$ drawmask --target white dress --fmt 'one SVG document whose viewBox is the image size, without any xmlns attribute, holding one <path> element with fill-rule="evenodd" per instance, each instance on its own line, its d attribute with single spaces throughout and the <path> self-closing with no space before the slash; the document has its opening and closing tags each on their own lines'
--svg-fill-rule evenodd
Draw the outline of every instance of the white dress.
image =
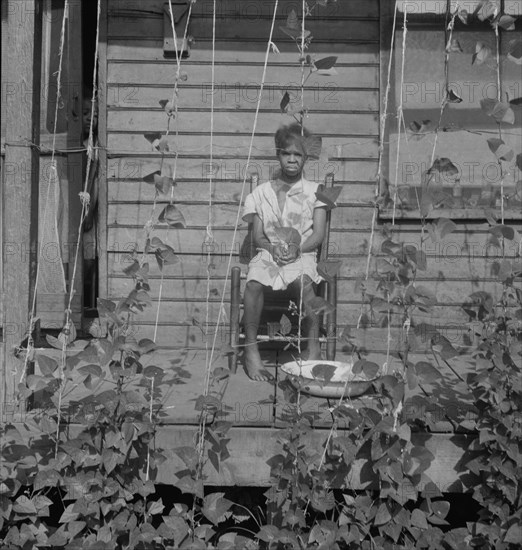
<svg viewBox="0 0 522 550">
<path fill-rule="evenodd" d="M 258 215 L 262 222 L 265 235 L 272 244 L 278 244 L 282 242 L 276 232 L 276 228 L 287 227 L 295 228 L 301 236 L 301 244 L 313 233 L 313 215 L 315 208 L 327 206 L 314 196 L 320 184 L 302 179 L 291 187 L 286 196 L 282 213 L 278 204 L 277 196 L 270 181 L 259 185 L 246 197 L 243 213 L 243 221 L 251 222 L 254 214 Z M 258 249 L 257 255 L 251 259 L 248 266 L 247 281 L 255 280 L 276 290 L 286 289 L 289 284 L 304 274 L 308 275 L 313 282 L 320 282 L 323 278 L 317 273 L 316 251 L 305 253 L 295 262 L 282 266 L 277 265 L 274 261 L 272 256 L 266 249 Z"/>
</svg>

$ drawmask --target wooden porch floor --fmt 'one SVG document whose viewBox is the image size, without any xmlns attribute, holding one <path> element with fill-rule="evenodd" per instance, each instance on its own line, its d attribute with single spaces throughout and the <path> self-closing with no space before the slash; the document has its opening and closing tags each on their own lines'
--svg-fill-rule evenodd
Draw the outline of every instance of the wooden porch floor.
<svg viewBox="0 0 522 550">
<path fill-rule="evenodd" d="M 217 414 L 206 414 L 208 424 L 217 418 L 232 422 L 233 426 L 229 432 L 230 458 L 222 464 L 221 472 L 217 472 L 210 464 L 206 470 L 207 485 L 240 485 L 263 486 L 269 483 L 270 469 L 266 462 L 278 452 L 275 435 L 284 422 L 286 402 L 279 383 L 287 377 L 279 366 L 292 358 L 288 352 L 265 350 L 261 352 L 267 369 L 274 375 L 275 381 L 271 383 L 250 381 L 239 362 L 237 373 L 211 384 L 209 395 L 220 396 L 222 403 Z M 431 433 L 420 431 L 413 435 L 415 442 L 428 448 L 435 457 L 427 473 L 441 490 L 459 491 L 459 476 L 464 473 L 461 464 L 470 436 L 468 429 L 473 427 L 474 414 L 462 378 L 467 367 L 460 362 L 458 372 L 449 365 L 437 365 L 443 375 L 440 380 L 430 386 L 417 387 L 414 391 L 407 389 L 402 415 L 413 419 L 417 418 L 429 424 Z M 194 444 L 200 413 L 199 407 L 205 387 L 207 358 L 205 350 L 157 350 L 142 357 L 144 367 L 153 365 L 164 370 L 162 403 L 163 415 L 157 438 L 159 446 L 169 449 Z M 318 448 L 324 443 L 332 424 L 329 408 L 335 403 L 326 399 L 302 396 L 302 410 L 317 413 L 315 436 Z M 173 457 L 161 465 L 157 479 L 158 483 L 170 483 L 182 465 Z M 65 398 L 71 403 L 91 393 L 84 387 L 83 378 L 80 374 Z M 371 394 L 345 402 L 355 407 L 363 406 L 379 397 Z M 427 409 L 420 398 L 429 395 L 435 396 L 440 409 Z M 228 358 L 219 355 L 211 366 L 227 368 Z M 104 380 L 96 389 L 96 393 L 113 388 L 113 383 Z M 356 476 L 352 481 L 353 488 L 363 488 L 368 482 Z M 136 393 L 136 404 L 147 405 L 142 390 Z M 389 373 L 399 368 L 398 360 L 391 358 L 388 368 Z M 382 365 L 386 359 L 385 355 L 367 358 Z M 137 377 L 135 382 L 129 384 L 128 390 L 142 378 Z M 48 355 L 52 350 L 47 349 L 40 351 Z M 427 360 L 425 356 L 416 360 Z"/>
</svg>

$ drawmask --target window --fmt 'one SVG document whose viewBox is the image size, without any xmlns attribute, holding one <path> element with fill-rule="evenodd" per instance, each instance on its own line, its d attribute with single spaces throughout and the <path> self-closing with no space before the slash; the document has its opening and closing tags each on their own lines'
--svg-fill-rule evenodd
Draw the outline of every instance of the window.
<svg viewBox="0 0 522 550">
<path fill-rule="evenodd" d="M 520 218 L 522 205 L 522 20 L 522 2 L 461 0 L 458 14 L 454 0 L 404 0 L 398 3 L 397 26 L 392 62 L 391 86 L 385 140 L 387 144 L 386 175 L 383 183 L 391 198 L 395 198 L 395 208 L 388 205 L 380 211 L 383 218 L 391 216 L 410 218 L 429 217 L 484 218 L 486 210 L 503 211 L 504 218 Z M 406 14 L 406 36 L 402 25 Z M 399 117 L 402 106 L 403 120 Z"/>
</svg>

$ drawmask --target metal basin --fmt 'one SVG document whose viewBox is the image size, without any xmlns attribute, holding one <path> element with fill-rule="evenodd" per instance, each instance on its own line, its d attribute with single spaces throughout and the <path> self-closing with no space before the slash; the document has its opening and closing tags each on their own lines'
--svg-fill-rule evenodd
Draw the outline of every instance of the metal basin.
<svg viewBox="0 0 522 550">
<path fill-rule="evenodd" d="M 366 392 L 377 378 L 367 379 L 363 373 L 353 374 L 353 362 L 327 361 L 293 361 L 281 365 L 281 370 L 287 374 L 292 385 L 304 393 L 314 396 L 329 398 L 354 397 L 361 395 Z"/>
</svg>

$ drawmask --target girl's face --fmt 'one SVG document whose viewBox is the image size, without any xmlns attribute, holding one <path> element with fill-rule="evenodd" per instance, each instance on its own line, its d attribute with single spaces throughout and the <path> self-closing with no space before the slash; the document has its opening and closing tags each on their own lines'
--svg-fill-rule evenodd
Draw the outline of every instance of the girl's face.
<svg viewBox="0 0 522 550">
<path fill-rule="evenodd" d="M 280 163 L 282 174 L 287 177 L 293 179 L 300 177 L 306 160 L 306 156 L 303 150 L 304 149 L 294 142 L 290 142 L 283 148 L 279 150 L 278 159 Z"/>
</svg>

